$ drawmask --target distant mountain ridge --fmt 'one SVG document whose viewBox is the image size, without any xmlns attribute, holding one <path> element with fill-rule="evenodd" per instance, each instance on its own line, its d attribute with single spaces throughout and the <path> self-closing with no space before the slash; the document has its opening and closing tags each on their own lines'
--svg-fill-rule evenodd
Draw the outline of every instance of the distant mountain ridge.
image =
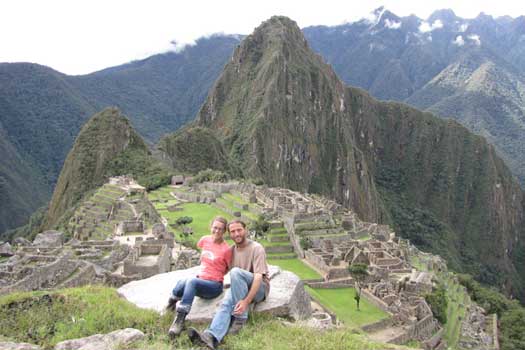
<svg viewBox="0 0 525 350">
<path fill-rule="evenodd" d="M 437 10 L 425 20 L 413 16 L 399 17 L 383 8 L 373 11 L 372 18 L 333 27 L 319 26 L 303 28 L 305 35 L 314 50 L 321 54 L 347 84 L 364 88 L 379 99 L 402 101 L 446 118 L 454 118 L 474 132 L 485 137 L 492 143 L 523 184 L 525 178 L 525 16 L 494 18 L 482 13 L 474 19 L 464 19 L 456 16 L 452 10 Z"/>
<path fill-rule="evenodd" d="M 199 40 L 194 46 L 189 46 L 181 53 L 169 52 L 83 76 L 68 76 L 47 67 L 25 63 L 0 63 L 0 134 L 6 137 L 0 142 L 0 157 L 7 160 L 0 163 L 0 181 L 2 185 L 2 200 L 0 206 L 0 234 L 6 230 L 24 224 L 32 212 L 49 200 L 65 159 L 81 127 L 91 115 L 109 106 L 117 106 L 127 115 L 140 134 L 152 145 L 163 134 L 177 129 L 196 114 L 210 87 L 238 42 L 238 37 L 221 35 Z M 18 190 L 23 180 L 25 190 Z"/>
</svg>

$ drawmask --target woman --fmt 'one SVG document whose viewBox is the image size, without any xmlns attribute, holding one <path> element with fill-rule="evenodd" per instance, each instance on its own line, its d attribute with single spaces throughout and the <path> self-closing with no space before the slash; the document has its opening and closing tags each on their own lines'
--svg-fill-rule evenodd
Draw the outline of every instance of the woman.
<svg viewBox="0 0 525 350">
<path fill-rule="evenodd" d="M 212 221 L 211 228 L 211 235 L 202 237 L 196 245 L 202 249 L 201 256 L 201 270 L 198 276 L 184 280 L 179 281 L 173 290 L 168 302 L 168 309 L 176 309 L 176 316 L 169 330 L 169 336 L 173 338 L 178 336 L 183 330 L 186 316 L 190 311 L 195 295 L 207 299 L 211 299 L 220 295 L 223 290 L 223 278 L 231 266 L 232 251 L 224 239 L 224 234 L 227 227 L 227 220 L 221 217 L 217 217 Z"/>
</svg>

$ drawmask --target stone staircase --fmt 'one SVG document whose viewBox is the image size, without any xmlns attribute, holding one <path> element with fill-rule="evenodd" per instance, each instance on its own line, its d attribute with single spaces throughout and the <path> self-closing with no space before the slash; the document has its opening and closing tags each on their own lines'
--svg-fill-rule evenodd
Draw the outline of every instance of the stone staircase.
<svg viewBox="0 0 525 350">
<path fill-rule="evenodd" d="M 265 248 L 268 259 L 289 259 L 296 258 L 297 256 L 290 241 L 290 239 L 285 227 L 282 221 L 275 221 L 270 223 L 270 229 L 265 238 L 265 239 L 259 241 Z"/>
</svg>

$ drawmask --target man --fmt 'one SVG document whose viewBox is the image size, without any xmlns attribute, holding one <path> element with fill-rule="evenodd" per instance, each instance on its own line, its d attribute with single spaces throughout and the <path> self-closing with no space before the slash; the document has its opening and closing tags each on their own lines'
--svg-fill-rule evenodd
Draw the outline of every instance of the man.
<svg viewBox="0 0 525 350">
<path fill-rule="evenodd" d="M 239 332 L 248 319 L 248 308 L 251 302 L 259 302 L 265 299 L 270 291 L 269 274 L 264 247 L 258 243 L 247 239 L 247 232 L 245 223 L 239 220 L 233 220 L 228 226 L 231 238 L 235 244 L 233 248 L 232 268 L 230 272 L 231 285 L 225 296 L 208 329 L 201 333 L 191 327 L 187 332 L 192 343 L 206 346 L 214 350 L 227 333 L 234 334 Z"/>
</svg>

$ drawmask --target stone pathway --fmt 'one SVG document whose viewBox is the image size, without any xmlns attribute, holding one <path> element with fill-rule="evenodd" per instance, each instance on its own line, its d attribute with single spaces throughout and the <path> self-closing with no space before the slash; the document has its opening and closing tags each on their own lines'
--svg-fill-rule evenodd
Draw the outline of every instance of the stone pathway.
<svg viewBox="0 0 525 350">
<path fill-rule="evenodd" d="M 367 336 L 370 339 L 377 342 L 387 343 L 391 340 L 395 338 L 405 331 L 404 330 L 403 327 L 389 327 L 372 333 L 368 333 Z"/>
</svg>

